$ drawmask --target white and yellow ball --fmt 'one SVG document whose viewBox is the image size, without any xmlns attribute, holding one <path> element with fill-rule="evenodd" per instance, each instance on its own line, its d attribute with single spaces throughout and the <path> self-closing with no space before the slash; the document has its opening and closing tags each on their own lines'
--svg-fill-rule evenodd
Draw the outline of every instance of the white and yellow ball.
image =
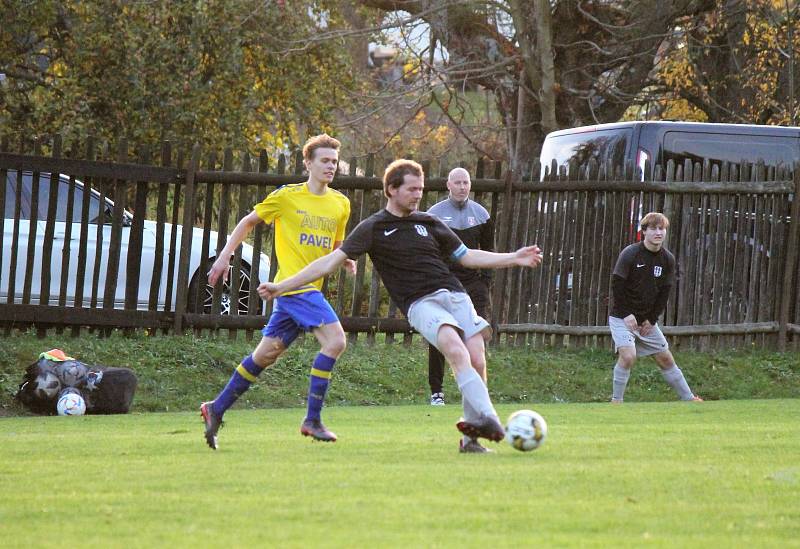
<svg viewBox="0 0 800 549">
<path fill-rule="evenodd" d="M 510 415 L 507 422 L 505 440 L 513 447 L 518 450 L 526 452 L 534 450 L 540 447 L 546 440 L 548 429 L 545 419 L 537 412 L 530 410 L 519 410 Z"/>
</svg>

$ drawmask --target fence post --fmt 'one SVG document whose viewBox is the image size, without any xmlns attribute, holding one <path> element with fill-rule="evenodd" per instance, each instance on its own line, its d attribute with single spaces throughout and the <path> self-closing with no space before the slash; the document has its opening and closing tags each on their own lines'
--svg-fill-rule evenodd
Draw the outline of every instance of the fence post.
<svg viewBox="0 0 800 549">
<path fill-rule="evenodd" d="M 515 174 L 512 167 L 508 166 L 505 173 L 505 188 L 503 200 L 502 211 L 498 212 L 498 219 L 502 219 L 498 227 L 499 231 L 497 242 L 502 252 L 514 251 L 509 250 L 514 207 L 513 200 L 513 183 L 515 179 Z M 492 343 L 499 344 L 499 335 L 497 328 L 501 321 L 501 313 L 506 303 L 506 284 L 508 269 L 502 269 L 495 272 L 495 285 L 492 297 L 492 322 L 493 334 Z"/>
<path fill-rule="evenodd" d="M 259 222 L 254 231 L 253 254 L 253 264 L 250 271 L 258 277 L 260 271 L 260 259 L 265 239 L 265 225 Z M 262 300 L 257 293 L 257 284 L 251 284 L 250 289 L 250 295 L 248 301 L 248 314 L 260 314 Z M 257 168 L 258 173 L 266 173 L 269 168 L 269 158 L 265 149 L 260 149 Z M 255 203 L 261 202 L 266 195 L 266 186 L 260 183 L 255 191 L 256 195 L 253 201 Z M 253 331 L 247 331 L 247 337 L 248 341 L 252 339 L 253 335 Z"/>
<path fill-rule="evenodd" d="M 60 187 L 60 175 L 57 173 L 51 173 L 50 178 L 50 184 L 49 199 L 47 207 L 47 216 L 44 235 L 40 285 L 40 293 L 39 304 L 49 305 L 50 298 L 52 253 L 55 230 L 55 225 L 56 213 L 58 202 L 58 194 Z M 51 155 L 55 159 L 60 158 L 62 154 L 62 136 L 59 134 L 54 134 Z M 37 333 L 42 334 L 42 329 L 39 328 Z M 69 242 L 65 240 L 65 247 Z M 31 216 L 32 219 L 39 216 Z"/>
<path fill-rule="evenodd" d="M 120 262 L 122 235 L 122 220 L 127 198 L 127 181 L 115 175 L 112 181 L 113 187 L 108 190 L 113 195 L 114 203 L 110 231 L 109 251 L 104 289 L 102 309 L 114 310 Z M 122 138 L 118 144 L 116 159 L 118 163 L 126 163 L 128 156 L 128 144 L 126 139 Z M 103 335 L 110 335 L 110 329 L 103 329 Z"/>
<path fill-rule="evenodd" d="M 29 224 L 29 231 L 27 247 L 25 274 L 23 280 L 23 291 L 22 304 L 31 304 L 32 282 L 32 275 L 36 248 L 38 223 L 35 222 L 38 217 L 40 186 L 40 173 L 38 169 L 33 171 L 31 183 L 31 194 L 30 211 L 32 214 Z M 34 138 L 34 156 L 41 156 L 41 138 Z M 22 194 L 21 190 L 22 178 L 18 176 L 18 197 Z M 13 292 L 9 290 L 8 295 L 10 299 L 9 303 L 13 303 Z M 18 215 L 16 219 L 21 219 Z"/>
<path fill-rule="evenodd" d="M 797 247 L 800 240 L 800 164 L 795 163 L 793 176 L 794 182 L 794 192 L 792 204 L 786 260 L 784 267 L 783 293 L 780 306 L 778 345 L 781 352 L 786 351 L 787 335 L 787 327 L 791 305 L 798 299 L 798 295 L 793 295 L 794 275 L 794 269 L 797 259 Z"/>
<path fill-rule="evenodd" d="M 192 152 L 192 156 L 186 172 L 185 183 L 185 192 L 184 207 L 181 236 L 180 256 L 178 270 L 178 276 L 176 292 L 176 304 L 174 322 L 174 334 L 181 335 L 183 328 L 183 316 L 186 310 L 188 289 L 189 265 L 194 211 L 195 185 L 195 174 L 198 167 L 200 155 L 200 145 L 194 145 Z"/>
</svg>

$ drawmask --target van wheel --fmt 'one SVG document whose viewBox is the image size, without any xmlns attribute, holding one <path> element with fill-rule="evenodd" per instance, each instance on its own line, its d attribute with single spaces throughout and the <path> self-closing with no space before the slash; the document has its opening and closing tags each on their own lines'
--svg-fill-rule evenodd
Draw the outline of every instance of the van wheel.
<svg viewBox="0 0 800 549">
<path fill-rule="evenodd" d="M 251 279 L 250 274 L 250 266 L 242 261 L 238 285 L 233 292 L 231 288 L 231 282 L 233 278 L 233 265 L 228 266 L 228 279 L 223 283 L 219 314 L 230 315 L 235 301 L 238 306 L 238 314 L 244 314 L 248 313 L 248 305 Z M 206 274 L 215 259 L 211 258 L 196 271 L 189 286 L 188 295 L 187 310 L 191 313 L 211 314 L 214 289 L 208 282 Z"/>
</svg>

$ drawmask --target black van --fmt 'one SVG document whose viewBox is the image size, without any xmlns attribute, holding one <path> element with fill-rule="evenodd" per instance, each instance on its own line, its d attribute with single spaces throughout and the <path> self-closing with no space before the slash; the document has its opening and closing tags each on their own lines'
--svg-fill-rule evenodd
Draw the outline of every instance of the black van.
<svg viewBox="0 0 800 549">
<path fill-rule="evenodd" d="M 702 162 L 705 158 L 718 165 L 726 161 L 733 164 L 762 162 L 768 166 L 782 166 L 791 168 L 800 158 L 800 127 L 791 127 L 709 123 L 656 121 L 614 123 L 580 127 L 552 132 L 545 137 L 540 156 L 542 166 L 541 177 L 554 158 L 559 166 L 567 166 L 572 159 L 581 165 L 593 158 L 596 162 L 620 166 L 632 163 L 643 171 L 647 162 L 651 164 L 651 172 L 643 174 L 646 180 L 652 178 L 652 169 L 659 164 L 664 169 L 670 159 L 678 165 L 689 159 L 695 162 Z"/>
</svg>

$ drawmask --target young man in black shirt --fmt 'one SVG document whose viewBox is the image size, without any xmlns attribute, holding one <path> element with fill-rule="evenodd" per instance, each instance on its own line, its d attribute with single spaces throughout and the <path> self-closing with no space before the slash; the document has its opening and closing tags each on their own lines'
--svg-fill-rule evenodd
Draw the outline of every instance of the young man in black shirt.
<svg viewBox="0 0 800 549">
<path fill-rule="evenodd" d="M 670 222 L 662 213 L 650 212 L 641 221 L 642 241 L 628 246 L 620 253 L 612 275 L 610 316 L 608 321 L 618 358 L 613 371 L 612 403 L 621 404 L 632 368 L 638 356 L 652 356 L 660 368 L 662 377 L 676 392 L 681 400 L 692 401 L 703 401 L 692 393 L 680 368 L 676 365 L 666 340 L 657 323 L 658 318 L 664 311 L 670 290 L 674 283 L 676 266 L 675 257 L 662 245 Z"/>
<path fill-rule="evenodd" d="M 345 240 L 342 246 L 328 255 L 313 262 L 295 275 L 278 283 L 264 283 L 259 286 L 259 295 L 265 299 L 273 298 L 334 271 L 348 258 L 354 259 L 368 252 L 391 297 L 407 317 L 411 325 L 442 352 L 453 370 L 464 403 L 464 418 L 456 424 L 463 437 L 460 444 L 460 452 L 479 453 L 488 451 L 476 441 L 480 437 L 497 442 L 504 437 L 504 429 L 496 413 L 484 382 L 486 365 L 484 340 L 490 330 L 488 322 L 476 314 L 469 297 L 448 266 L 448 261 L 457 262 L 464 267 L 478 269 L 517 266 L 537 267 L 543 257 L 538 246 L 524 247 L 512 253 L 497 253 L 467 248 L 450 229 L 436 217 L 417 211 L 424 190 L 424 172 L 419 164 L 409 160 L 397 160 L 387 167 L 383 178 L 384 193 L 388 200 L 386 208 L 362 221 Z"/>
<path fill-rule="evenodd" d="M 487 210 L 480 204 L 470 199 L 471 181 L 469 172 L 463 168 L 457 167 L 450 171 L 447 182 L 449 194 L 447 198 L 435 204 L 428 209 L 428 213 L 434 215 L 443 221 L 459 238 L 468 248 L 494 251 L 494 224 Z M 469 296 L 479 316 L 487 318 L 490 296 L 489 288 L 491 277 L 490 272 L 465 268 L 456 263 L 450 265 L 451 270 L 462 284 Z M 428 360 L 428 378 L 431 391 L 430 405 L 444 405 L 443 381 L 445 368 L 444 356 L 433 345 L 429 345 Z"/>
</svg>

